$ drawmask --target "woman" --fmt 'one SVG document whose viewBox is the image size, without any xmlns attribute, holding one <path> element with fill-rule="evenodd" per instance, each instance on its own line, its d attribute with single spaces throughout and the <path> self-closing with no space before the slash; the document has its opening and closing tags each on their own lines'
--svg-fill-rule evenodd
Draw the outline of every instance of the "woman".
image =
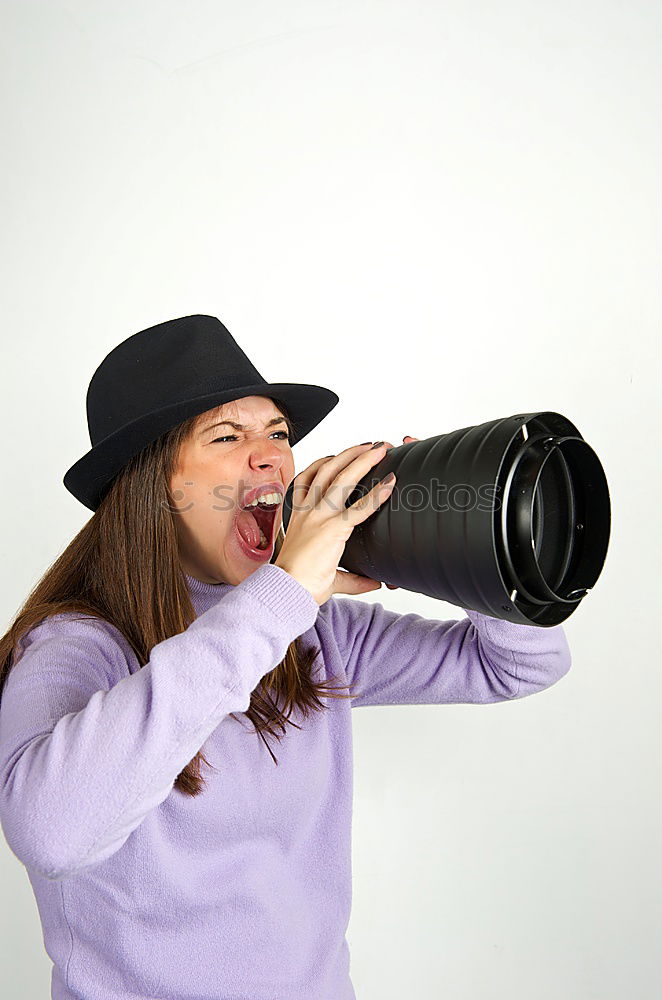
<svg viewBox="0 0 662 1000">
<path fill-rule="evenodd" d="M 291 447 L 324 418 L 339 398 L 324 387 L 266 382 L 216 318 L 191 315 L 146 329 L 118 345 L 99 366 L 88 388 L 87 411 L 92 449 L 65 474 L 65 486 L 95 514 L 37 584 L 0 643 L 0 817 L 8 845 L 26 867 L 37 901 L 52 970 L 52 996 L 61 1000 L 152 998 L 163 1000 L 348 1000 L 353 997 L 346 932 L 351 905 L 352 705 L 485 703 L 523 697 L 553 685 L 571 666 L 564 629 L 514 625 L 468 610 L 460 621 L 431 620 L 345 597 L 380 588 L 379 582 L 337 570 L 343 548 L 353 528 L 389 497 L 394 483 L 382 483 L 347 509 L 343 501 L 385 452 L 386 443 L 355 445 L 315 461 L 297 477 L 293 514 L 284 537 L 280 501 L 295 473 Z M 281 741 L 277 759 L 266 736 Z M 266 489 L 265 503 L 250 505 Z"/>
</svg>

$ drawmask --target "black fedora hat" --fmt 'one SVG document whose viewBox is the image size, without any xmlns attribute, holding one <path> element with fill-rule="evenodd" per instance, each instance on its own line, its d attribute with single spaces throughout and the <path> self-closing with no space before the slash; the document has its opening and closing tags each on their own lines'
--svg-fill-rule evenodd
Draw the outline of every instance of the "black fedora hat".
<svg viewBox="0 0 662 1000">
<path fill-rule="evenodd" d="M 270 383 L 265 380 L 220 320 L 212 316 L 196 314 L 160 323 L 132 335 L 115 347 L 104 359 L 93 374 L 87 391 L 86 406 L 91 449 L 66 472 L 62 481 L 67 490 L 89 509 L 96 511 L 113 480 L 129 460 L 163 434 L 185 420 L 223 403 L 246 396 L 259 395 L 283 400 L 295 428 L 289 442 L 293 445 L 309 433 L 340 401 L 336 393 L 322 386 L 308 384 Z"/>
</svg>

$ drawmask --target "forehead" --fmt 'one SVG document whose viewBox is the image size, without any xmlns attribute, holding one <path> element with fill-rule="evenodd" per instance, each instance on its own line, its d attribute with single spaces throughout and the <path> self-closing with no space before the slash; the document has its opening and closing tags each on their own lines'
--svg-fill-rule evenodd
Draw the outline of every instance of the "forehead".
<svg viewBox="0 0 662 1000">
<path fill-rule="evenodd" d="M 230 419 L 248 423 L 252 418 L 266 420 L 274 416 L 283 415 L 282 409 L 269 397 L 250 396 L 220 404 L 199 415 L 197 422 L 198 426 L 206 424 L 214 420 Z"/>
</svg>

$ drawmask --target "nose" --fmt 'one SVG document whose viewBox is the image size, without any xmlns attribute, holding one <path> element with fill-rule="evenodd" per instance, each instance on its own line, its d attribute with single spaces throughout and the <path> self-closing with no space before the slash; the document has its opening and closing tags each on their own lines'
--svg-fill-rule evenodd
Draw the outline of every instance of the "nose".
<svg viewBox="0 0 662 1000">
<path fill-rule="evenodd" d="M 262 439 L 254 441 L 250 447 L 249 461 L 250 467 L 259 469 L 270 468 L 278 469 L 282 466 L 283 460 L 283 454 L 277 443 L 271 440 Z"/>
</svg>

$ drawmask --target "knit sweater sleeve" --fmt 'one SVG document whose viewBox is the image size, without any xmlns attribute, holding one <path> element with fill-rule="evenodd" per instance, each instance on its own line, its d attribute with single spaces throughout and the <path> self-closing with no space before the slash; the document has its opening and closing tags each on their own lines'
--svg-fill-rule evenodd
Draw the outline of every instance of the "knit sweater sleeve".
<svg viewBox="0 0 662 1000">
<path fill-rule="evenodd" d="M 100 619 L 51 616 L 29 632 L 26 645 L 7 677 L 0 704 L 0 820 L 7 842 L 20 861 L 50 879 L 61 879 L 107 858 L 119 849 L 148 813 L 168 796 L 178 775 L 225 716 L 248 709 L 251 694 L 261 678 L 281 662 L 291 641 L 313 626 L 320 608 L 308 590 L 276 564 L 264 564 L 223 596 L 184 630 L 154 646 L 147 664 L 132 673 L 119 632 Z"/>
<path fill-rule="evenodd" d="M 465 610 L 466 618 L 459 620 L 429 619 L 415 613 L 400 614 L 384 608 L 381 603 L 334 596 L 322 605 L 318 629 L 324 621 L 332 631 L 353 693 L 352 706 L 398 704 L 489 703 L 525 697 L 551 686 L 570 670 L 571 656 L 563 626 L 544 627 L 509 623 L 472 610 Z"/>
</svg>

